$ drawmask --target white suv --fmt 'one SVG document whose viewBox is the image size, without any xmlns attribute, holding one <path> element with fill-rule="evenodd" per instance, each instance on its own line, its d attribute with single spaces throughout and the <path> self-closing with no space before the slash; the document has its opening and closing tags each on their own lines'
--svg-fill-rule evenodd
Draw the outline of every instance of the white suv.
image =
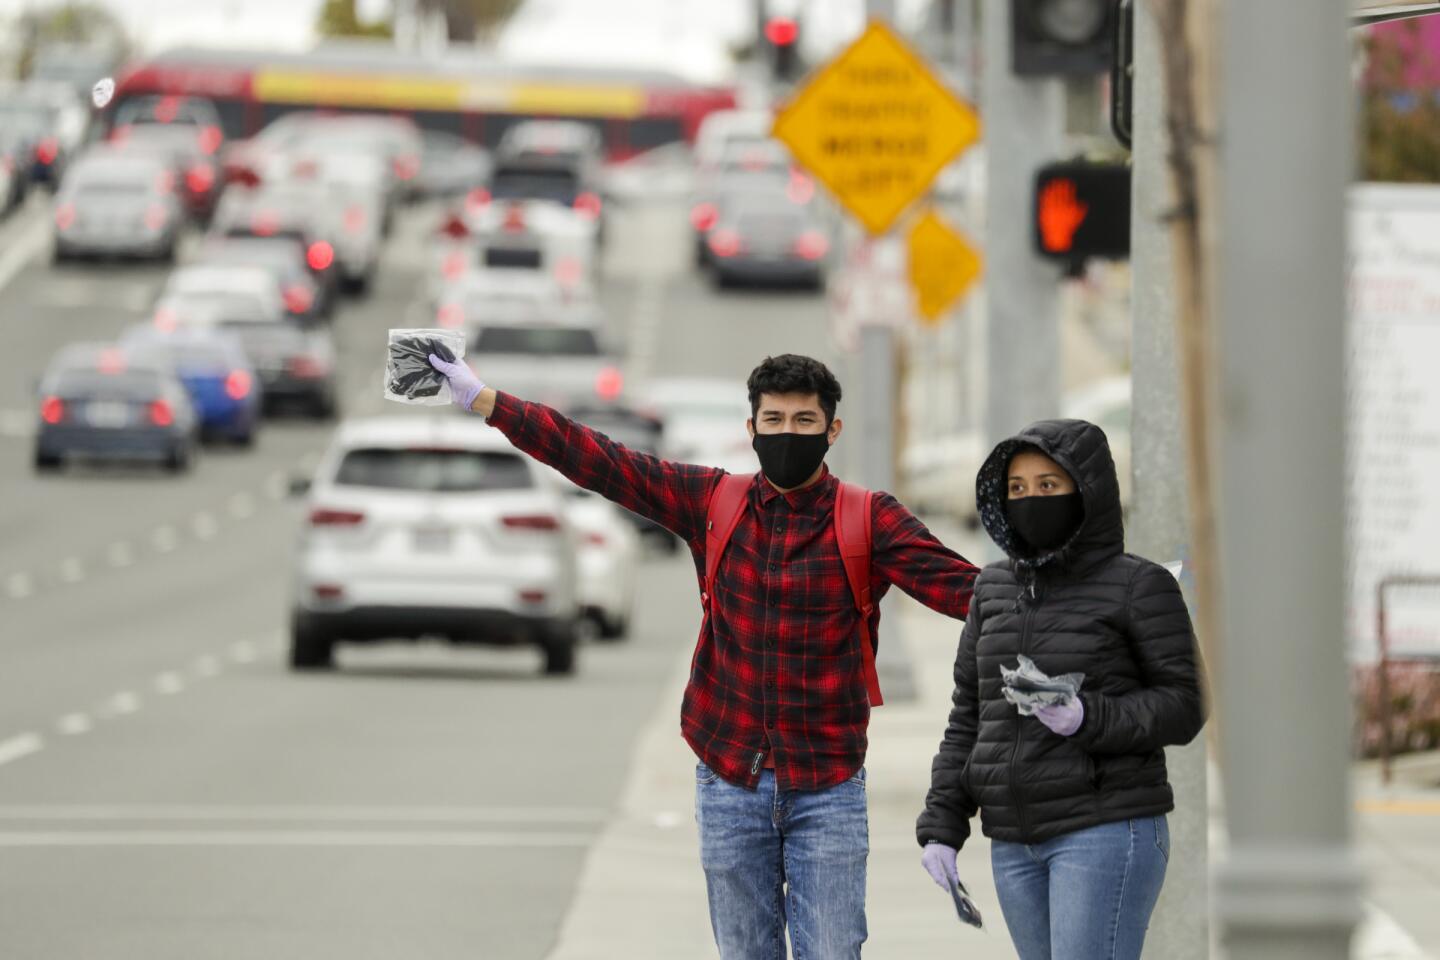
<svg viewBox="0 0 1440 960">
<path fill-rule="evenodd" d="M 329 668 L 336 642 L 438 637 L 457 644 L 536 644 L 543 650 L 547 674 L 572 673 L 581 611 L 577 593 L 577 538 L 568 520 L 564 495 L 546 469 L 515 450 L 502 435 L 478 421 L 443 417 L 405 416 L 352 421 L 342 425 L 308 488 L 307 521 L 300 540 L 292 598 L 291 665 L 298 669 Z"/>
</svg>

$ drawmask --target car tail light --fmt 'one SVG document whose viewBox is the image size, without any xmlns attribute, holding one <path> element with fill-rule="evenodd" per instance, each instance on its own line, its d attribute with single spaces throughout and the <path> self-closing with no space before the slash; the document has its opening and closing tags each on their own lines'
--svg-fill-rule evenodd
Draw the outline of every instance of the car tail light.
<svg viewBox="0 0 1440 960">
<path fill-rule="evenodd" d="M 70 203 L 63 203 L 58 206 L 55 213 L 55 218 L 56 226 L 61 230 L 69 229 L 73 224 L 75 219 L 76 213 L 74 205 Z"/>
<path fill-rule="evenodd" d="M 47 166 L 54 162 L 58 155 L 58 139 L 51 137 L 46 137 L 39 141 L 35 149 L 36 159 L 42 164 Z"/>
<path fill-rule="evenodd" d="M 705 202 L 693 207 L 690 214 L 690 221 L 693 228 L 697 231 L 704 233 L 712 229 L 718 220 L 718 209 L 713 203 Z"/>
<path fill-rule="evenodd" d="M 540 604 L 545 602 L 548 596 L 547 592 L 543 590 L 533 589 L 519 591 L 518 595 L 521 601 L 528 604 Z"/>
<path fill-rule="evenodd" d="M 166 307 L 162 307 L 157 310 L 153 319 L 153 323 L 156 328 L 164 332 L 172 332 L 178 328 L 178 314 L 172 308 Z"/>
<path fill-rule="evenodd" d="M 602 202 L 600 197 L 592 192 L 582 192 L 575 198 L 573 206 L 575 211 L 587 219 L 598 219 L 602 210 Z"/>
<path fill-rule="evenodd" d="M 597 395 L 603 400 L 612 401 L 619 397 L 623 391 L 624 383 L 623 373 L 617 368 L 613 367 L 607 367 L 600 372 L 597 377 L 595 387 Z"/>
<path fill-rule="evenodd" d="M 441 327 L 450 328 L 456 328 L 462 326 L 464 317 L 462 308 L 459 304 L 447 303 L 440 306 L 437 312 L 437 322 Z"/>
<path fill-rule="evenodd" d="M 213 155 L 219 147 L 223 138 L 222 130 L 217 126 L 204 126 L 199 133 L 198 142 L 202 151 L 208 155 Z"/>
<path fill-rule="evenodd" d="M 560 524 L 557 517 L 547 514 L 534 514 L 532 515 L 510 515 L 502 518 L 502 525 L 508 529 L 548 532 L 559 532 Z"/>
<path fill-rule="evenodd" d="M 354 205 L 347 208 L 344 215 L 344 225 L 346 230 L 351 233 L 357 233 L 364 229 L 366 221 L 366 216 L 364 208 L 358 205 Z"/>
<path fill-rule="evenodd" d="M 583 267 L 580 261 L 573 257 L 565 257 L 558 261 L 555 268 L 555 278 L 563 287 L 572 288 L 579 284 L 583 276 Z"/>
<path fill-rule="evenodd" d="M 249 394 L 252 386 L 252 379 L 250 374 L 243 370 L 234 370 L 227 377 L 225 383 L 226 394 L 232 399 L 241 400 Z"/>
<path fill-rule="evenodd" d="M 316 357 L 305 355 L 290 357 L 286 368 L 289 374 L 298 378 L 313 379 L 323 377 L 327 371 L 326 365 Z"/>
<path fill-rule="evenodd" d="M 321 583 L 312 585 L 312 593 L 317 599 L 332 600 L 341 598 L 344 593 L 343 587 L 337 584 L 333 584 Z"/>
<path fill-rule="evenodd" d="M 508 232 L 523 232 L 526 228 L 526 219 L 524 207 L 519 204 L 511 204 L 506 209 L 502 229 Z"/>
<path fill-rule="evenodd" d="M 465 200 L 465 204 L 467 208 L 473 211 L 477 211 L 486 207 L 491 202 L 491 194 L 489 190 L 482 187 L 471 189 L 466 195 Z"/>
<path fill-rule="evenodd" d="M 146 228 L 152 230 L 159 230 L 167 223 L 167 212 L 164 207 L 157 204 L 152 204 L 147 207 L 143 216 L 143 222 Z"/>
<path fill-rule="evenodd" d="M 149 404 L 149 419 L 154 426 L 167 427 L 174 423 L 174 416 L 173 411 L 169 403 L 163 400 L 155 400 Z"/>
<path fill-rule="evenodd" d="M 299 284 L 291 284 L 284 288 L 283 297 L 287 310 L 291 313 L 297 315 L 306 314 L 311 308 L 313 304 L 313 293 L 306 287 Z"/>
<path fill-rule="evenodd" d="M 186 176 L 187 187 L 192 194 L 206 194 L 213 188 L 215 181 L 215 171 L 210 165 L 197 165 L 190 168 Z"/>
<path fill-rule="evenodd" d="M 314 241 L 307 250 L 307 262 L 312 269 L 318 271 L 327 270 L 334 262 L 334 252 L 332 246 L 327 241 Z"/>
<path fill-rule="evenodd" d="M 320 507 L 311 510 L 309 517 L 310 526 L 355 526 L 360 524 L 365 520 L 364 512 Z"/>
<path fill-rule="evenodd" d="M 162 171 L 157 179 L 157 191 L 168 194 L 174 191 L 175 187 L 175 176 L 173 171 L 167 170 Z"/>
<path fill-rule="evenodd" d="M 714 230 L 709 234 L 708 241 L 709 248 L 714 255 L 723 258 L 734 256 L 741 251 L 742 245 L 739 235 L 735 231 L 723 228 Z"/>
<path fill-rule="evenodd" d="M 800 235 L 795 242 L 795 252 L 801 257 L 807 260 L 819 260 L 827 254 L 829 243 L 825 236 L 818 231 L 810 230 Z"/>
<path fill-rule="evenodd" d="M 439 232 L 455 239 L 464 239 L 470 235 L 470 231 L 464 220 L 459 214 L 451 213 L 442 224 Z"/>
<path fill-rule="evenodd" d="M 51 425 L 61 424 L 65 416 L 65 404 L 59 397 L 51 396 L 45 398 L 41 405 L 41 416 L 44 422 Z"/>
<path fill-rule="evenodd" d="M 410 155 L 395 158 L 393 167 L 395 175 L 399 180 L 406 181 L 411 180 L 418 173 L 419 165 L 418 158 Z"/>
<path fill-rule="evenodd" d="M 809 203 L 814 195 L 815 189 L 813 180 L 804 174 L 792 171 L 786 190 L 787 197 L 793 204 L 802 205 Z"/>
<path fill-rule="evenodd" d="M 467 264 L 467 258 L 463 251 L 456 250 L 447 254 L 442 264 L 442 273 L 446 279 L 457 279 L 464 274 Z"/>
</svg>

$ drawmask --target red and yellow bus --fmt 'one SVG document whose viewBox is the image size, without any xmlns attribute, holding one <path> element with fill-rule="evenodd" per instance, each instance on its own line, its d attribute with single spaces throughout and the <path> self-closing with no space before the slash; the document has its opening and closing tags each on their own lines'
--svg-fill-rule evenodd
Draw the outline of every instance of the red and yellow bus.
<svg viewBox="0 0 1440 960">
<path fill-rule="evenodd" d="M 736 106 L 732 88 L 701 85 L 664 72 L 577 67 L 541 68 L 503 63 L 471 53 L 424 58 L 402 52 L 383 42 L 354 41 L 331 44 L 306 53 L 270 53 L 190 48 L 170 51 L 133 66 L 117 82 L 114 107 L 133 97 L 163 95 L 204 97 L 217 105 L 226 139 L 248 138 L 278 116 L 297 109 L 351 110 L 409 115 L 421 128 L 442 130 L 493 148 L 510 125 L 534 117 L 574 119 L 596 125 L 612 161 L 679 140 L 692 142 L 705 114 Z"/>
</svg>

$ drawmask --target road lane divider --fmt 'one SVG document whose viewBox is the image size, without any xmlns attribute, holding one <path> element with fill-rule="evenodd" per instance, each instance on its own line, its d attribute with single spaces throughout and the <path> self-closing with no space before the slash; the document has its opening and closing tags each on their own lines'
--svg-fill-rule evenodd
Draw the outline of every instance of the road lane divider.
<svg viewBox="0 0 1440 960">
<path fill-rule="evenodd" d="M 62 734 L 69 736 L 79 735 L 90 731 L 93 727 L 93 721 L 86 713 L 72 713 L 61 717 L 56 724 L 58 731 Z"/>
<path fill-rule="evenodd" d="M 44 745 L 44 741 L 39 735 L 32 732 L 26 732 L 0 742 L 0 767 L 40 751 Z"/>
<path fill-rule="evenodd" d="M 157 692 L 166 695 L 174 695 L 184 690 L 184 682 L 179 673 L 172 671 L 167 671 L 155 676 L 154 685 Z"/>
</svg>

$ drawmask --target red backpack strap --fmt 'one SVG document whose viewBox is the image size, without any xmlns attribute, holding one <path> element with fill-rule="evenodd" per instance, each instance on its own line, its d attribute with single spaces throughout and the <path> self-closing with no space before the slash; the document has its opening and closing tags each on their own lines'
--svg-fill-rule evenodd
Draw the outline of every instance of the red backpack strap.
<svg viewBox="0 0 1440 960">
<path fill-rule="evenodd" d="M 872 510 L 873 492 L 860 487 L 842 482 L 838 486 L 833 526 L 844 566 L 859 617 L 861 655 L 868 695 L 872 707 L 883 705 L 878 675 L 874 640 L 871 634 L 871 619 L 874 609 L 870 580 L 872 549 Z"/>
<path fill-rule="evenodd" d="M 749 490 L 753 483 L 755 475 L 725 474 L 713 491 L 708 505 L 705 537 L 706 543 L 706 571 L 701 587 L 702 603 L 708 612 L 716 574 L 722 556 L 746 506 Z"/>
</svg>

